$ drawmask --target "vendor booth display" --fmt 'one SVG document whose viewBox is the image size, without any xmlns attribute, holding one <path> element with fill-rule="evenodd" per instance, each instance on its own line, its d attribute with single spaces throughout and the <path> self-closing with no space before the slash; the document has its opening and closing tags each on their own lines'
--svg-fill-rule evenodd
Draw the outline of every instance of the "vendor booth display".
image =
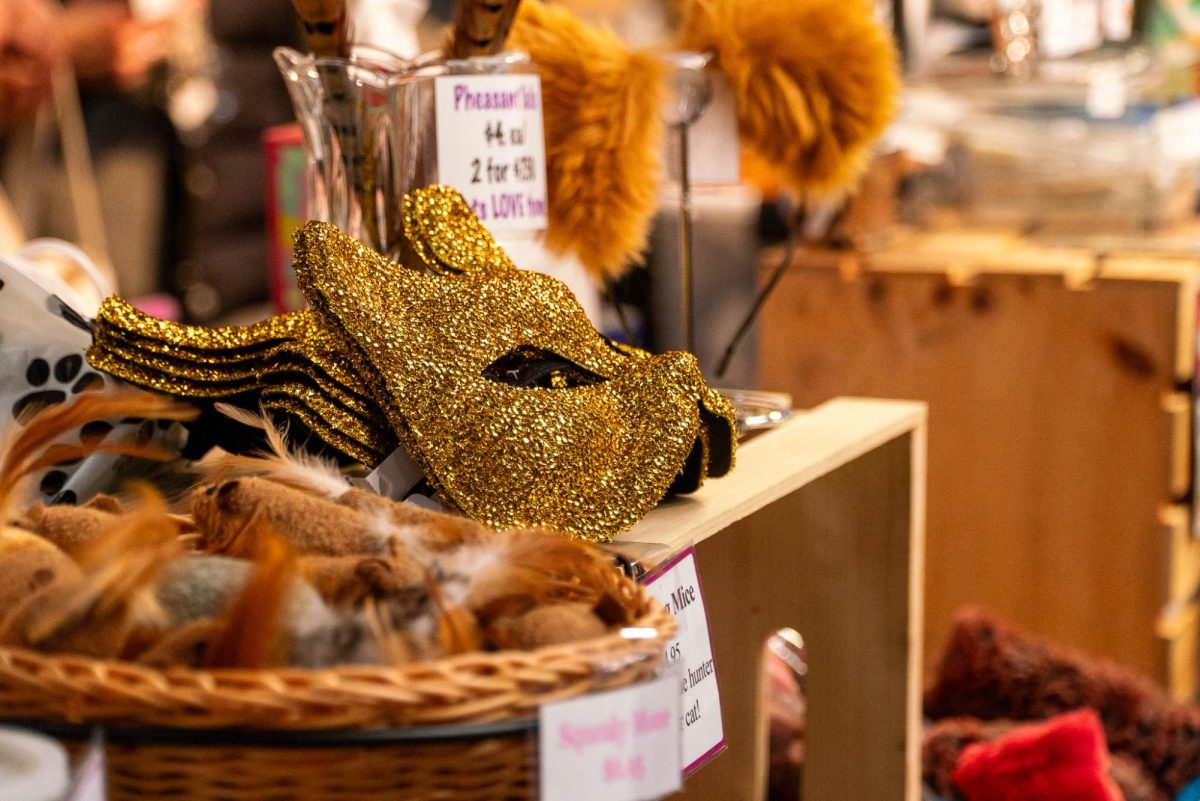
<svg viewBox="0 0 1200 801">
<path fill-rule="evenodd" d="M 765 309 L 761 354 L 765 387 L 792 392 L 800 406 L 843 394 L 919 398 L 931 404 L 931 427 L 926 659 L 936 657 L 962 604 L 980 603 L 1040 636 L 1118 662 L 1164 684 L 1182 701 L 1197 690 L 1197 587 L 1200 559 L 1193 518 L 1195 330 L 1200 286 L 1195 258 L 1183 253 L 1153 254 L 1154 239 L 1110 249 L 1049 247 L 1015 234 L 949 231 L 898 236 L 888 246 L 862 253 L 809 249 L 797 254 Z M 1014 591 L 1014 576 L 1037 577 Z"/>
<path fill-rule="evenodd" d="M 841 729 L 844 742 L 887 753 L 851 778 L 832 749 L 819 745 L 809 783 L 821 794 L 834 782 L 916 801 L 924 410 L 907 404 L 833 407 L 773 443 L 760 439 L 755 473 L 732 485 L 739 437 L 790 418 L 788 404 L 711 386 L 690 351 L 653 352 L 599 333 L 575 287 L 539 271 L 538 257 L 573 259 L 593 285 L 622 275 L 642 254 L 664 180 L 663 138 L 685 137 L 714 77 L 734 84 L 739 135 L 781 182 L 807 201 L 847 192 L 892 112 L 896 53 L 867 3 L 685 2 L 681 34 L 661 50 L 639 49 L 538 0 L 462 1 L 443 48 L 411 60 L 356 44 L 343 0 L 294 0 L 307 52 L 281 47 L 274 54 L 297 114 L 306 163 L 303 218 L 298 218 L 289 265 L 305 307 L 238 325 L 196 326 L 161 317 L 116 291 L 86 309 L 16 272 L 0 307 L 24 325 L 15 337 L 0 320 L 0 381 L 11 409 L 0 428 L 0 720 L 36 729 L 100 763 L 109 798 L 464 801 L 589 798 L 647 801 L 670 793 L 730 745 L 739 749 L 698 793 L 752 792 L 761 781 L 758 714 L 746 702 L 761 675 L 742 661 L 785 616 L 812 615 L 817 667 L 840 688 L 815 702 L 814 733 Z M 786 593 L 775 574 L 739 590 L 754 572 L 712 571 L 749 546 L 726 530 L 762 529 L 764 550 L 781 562 L 794 552 L 793 521 L 820 521 L 834 502 L 851 507 L 841 523 L 822 524 L 836 544 L 806 539 L 813 574 L 804 593 Z M 856 561 L 878 535 L 887 551 L 834 593 L 835 563 Z M 710 638 L 700 574 L 721 590 L 719 638 Z M 716 674 L 728 664 L 736 703 L 727 735 Z M 576 739 L 552 715 L 604 717 Z M 606 739 L 599 730 L 627 711 L 633 733 Z M 853 712 L 861 693 L 876 694 L 880 721 Z M 875 660 L 879 669 L 857 671 L 831 653 Z M 861 502 L 841 498 L 859 483 L 879 488 Z M 797 453 L 818 432 L 832 432 L 806 455 Z"/>
</svg>

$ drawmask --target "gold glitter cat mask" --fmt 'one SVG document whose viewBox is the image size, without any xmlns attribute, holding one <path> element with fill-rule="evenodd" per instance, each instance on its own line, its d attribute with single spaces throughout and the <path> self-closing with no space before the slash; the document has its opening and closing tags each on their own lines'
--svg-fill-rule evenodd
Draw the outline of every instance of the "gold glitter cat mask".
<svg viewBox="0 0 1200 801">
<path fill-rule="evenodd" d="M 180 325 L 147 316 L 117 297 L 107 298 L 98 312 L 92 345 L 86 356 L 93 366 L 142 387 L 186 398 L 205 408 L 217 399 L 255 411 L 262 408 L 275 417 L 284 417 L 297 427 L 301 439 L 307 433 L 345 457 L 370 465 L 380 463 L 398 444 L 374 398 L 361 392 L 359 376 L 346 366 L 345 347 L 312 311 L 293 312 L 246 327 L 209 328 Z M 224 437 L 217 436 L 204 440 L 233 450 L 247 437 L 244 430 L 234 430 Z M 201 418 L 207 428 L 230 423 L 222 415 L 208 414 Z"/>
<path fill-rule="evenodd" d="M 100 319 L 92 363 L 142 385 L 169 389 L 168 380 L 192 395 L 214 397 L 235 387 L 272 391 L 309 411 L 308 427 L 326 442 L 353 456 L 345 441 L 331 442 L 330 430 L 345 435 L 346 421 L 357 422 L 348 438 L 361 445 L 381 417 L 386 435 L 398 438 L 445 503 L 498 528 L 544 524 L 602 540 L 635 523 L 670 489 L 684 493 L 731 468 L 734 445 L 732 413 L 723 399 L 705 385 L 693 357 L 680 352 L 658 356 L 612 344 L 597 334 L 570 292 L 556 279 L 515 269 L 455 191 L 436 187 L 414 193 L 405 200 L 406 232 L 412 252 L 411 266 L 401 266 L 375 254 L 326 224 L 310 223 L 298 236 L 294 265 L 313 310 L 261 323 L 257 329 L 189 329 L 117 314 L 116 302 Z M 303 380 L 285 381 L 274 359 L 286 351 Z M 306 347 L 304 340 L 320 331 L 329 349 Z M 220 331 L 220 337 L 204 339 L 198 331 Z M 314 396 L 328 402 L 315 409 Z"/>
</svg>

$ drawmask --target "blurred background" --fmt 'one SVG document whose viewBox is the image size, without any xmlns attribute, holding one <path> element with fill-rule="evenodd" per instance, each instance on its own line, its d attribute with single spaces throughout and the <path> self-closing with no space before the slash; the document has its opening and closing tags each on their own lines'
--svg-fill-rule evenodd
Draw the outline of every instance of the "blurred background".
<svg viewBox="0 0 1200 801">
<path fill-rule="evenodd" d="M 1195 698 L 1200 687 L 1200 521 L 1198 512 L 1196 338 L 1200 285 L 1200 0 L 876 0 L 874 14 L 894 36 L 904 78 L 896 117 L 876 147 L 857 191 L 839 198 L 788 197 L 768 172 L 739 156 L 732 98 L 719 84 L 690 133 L 696 352 L 713 384 L 781 392 L 765 404 L 812 406 L 837 395 L 917 398 L 930 403 L 926 664 L 933 665 L 959 607 L 980 602 L 1039 634 L 1138 670 L 1182 700 Z M 120 293 L 156 316 L 208 324 L 254 321 L 298 303 L 287 273 L 288 232 L 303 218 L 304 156 L 284 81 L 270 55 L 280 45 L 300 46 L 300 30 L 287 0 L 0 0 L 0 257 L 36 237 L 56 237 L 81 245 Z M 685 346 L 678 152 L 666 152 L 669 168 L 647 253 L 621 280 L 602 283 L 576 264 L 537 263 L 567 280 L 602 332 L 658 351 Z M 764 653 L 775 797 L 797 797 L 803 756 L 805 661 L 801 634 L 780 632 Z M 439 46 L 454 0 L 352 0 L 354 40 L 412 57 Z M 670 0 L 559 0 L 580 16 L 608 26 L 633 47 L 670 41 L 676 22 Z"/>
<path fill-rule="evenodd" d="M 284 86 L 269 55 L 275 46 L 299 44 L 298 26 L 286 0 L 67 0 L 2 0 L 4 112 L 0 112 L 0 177 L 8 226 L 26 237 L 57 236 L 80 243 L 112 266 L 122 295 L 144 299 L 164 315 L 210 323 L 268 301 L 272 237 L 266 227 L 265 187 L 289 178 L 264 172 L 264 136 L 294 118 Z M 899 225 L 942 228 L 953 225 L 996 225 L 1068 241 L 1103 227 L 1106 235 L 1134 235 L 1187 222 L 1196 212 L 1197 112 L 1188 102 L 1197 90 L 1196 48 L 1200 47 L 1200 5 L 1174 0 L 898 0 L 877 3 L 876 14 L 895 34 L 908 84 L 899 117 L 885 139 L 864 189 L 849 205 L 809 209 L 806 239 L 841 237 L 860 245 L 876 245 Z M 740 178 L 736 166 L 720 178 L 696 178 L 700 219 L 697 274 L 702 358 L 711 363 L 746 313 L 756 280 L 759 246 L 784 238 L 791 204 L 751 170 Z M 639 336 L 658 348 L 679 345 L 674 203 L 664 196 L 664 217 L 644 266 L 618 284 L 593 290 L 629 313 Z M 353 13 L 356 40 L 410 57 L 435 46 L 453 12 L 453 0 L 356 0 Z M 631 46 L 668 41 L 675 20 L 665 0 L 562 0 L 582 17 L 612 26 Z M 755 383 L 753 337 L 736 366 L 736 384 Z M 601 326 L 618 327 L 617 318 L 594 312 Z M 693 138 L 720 137 L 718 123 Z M 729 112 L 716 102 L 710 118 Z M 722 158 L 738 160 L 731 144 Z M 728 297 L 715 290 L 730 280 Z"/>
</svg>

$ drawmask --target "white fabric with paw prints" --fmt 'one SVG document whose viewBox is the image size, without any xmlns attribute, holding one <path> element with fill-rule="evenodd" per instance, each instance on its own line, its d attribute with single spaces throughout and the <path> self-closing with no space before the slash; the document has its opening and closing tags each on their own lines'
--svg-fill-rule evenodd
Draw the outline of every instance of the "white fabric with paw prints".
<svg viewBox="0 0 1200 801">
<path fill-rule="evenodd" d="M 62 402 L 84 391 L 110 386 L 112 379 L 90 368 L 83 355 L 91 342 L 90 322 L 37 280 L 35 272 L 18 258 L 0 258 L 0 427 L 7 429 L 40 406 Z M 48 498 L 58 494 L 78 467 L 69 465 L 53 468 L 41 476 L 41 493 Z"/>
</svg>

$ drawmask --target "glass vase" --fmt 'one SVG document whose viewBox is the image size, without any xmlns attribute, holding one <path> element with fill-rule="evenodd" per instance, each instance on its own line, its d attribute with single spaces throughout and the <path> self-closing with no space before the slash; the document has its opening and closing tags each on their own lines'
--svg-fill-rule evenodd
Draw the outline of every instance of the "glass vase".
<svg viewBox="0 0 1200 801">
<path fill-rule="evenodd" d="M 400 200 L 412 189 L 443 182 L 439 174 L 435 79 L 448 75 L 490 75 L 534 72 L 527 54 L 517 52 L 424 64 L 407 60 L 375 48 L 356 48 L 347 59 L 318 58 L 287 48 L 278 48 L 273 55 L 286 83 L 299 122 L 307 158 L 307 217 L 327 221 L 390 258 L 401 258 L 404 248 Z M 504 232 L 500 240 L 527 239 L 526 232 Z"/>
<path fill-rule="evenodd" d="M 348 59 L 318 58 L 287 48 L 277 48 L 273 55 L 283 76 L 299 123 L 307 158 L 306 185 L 306 216 L 328 222 L 389 257 L 397 257 L 403 238 L 396 200 L 412 183 L 415 166 L 416 118 L 410 113 L 414 71 L 408 61 L 383 51 L 358 47 Z"/>
</svg>

